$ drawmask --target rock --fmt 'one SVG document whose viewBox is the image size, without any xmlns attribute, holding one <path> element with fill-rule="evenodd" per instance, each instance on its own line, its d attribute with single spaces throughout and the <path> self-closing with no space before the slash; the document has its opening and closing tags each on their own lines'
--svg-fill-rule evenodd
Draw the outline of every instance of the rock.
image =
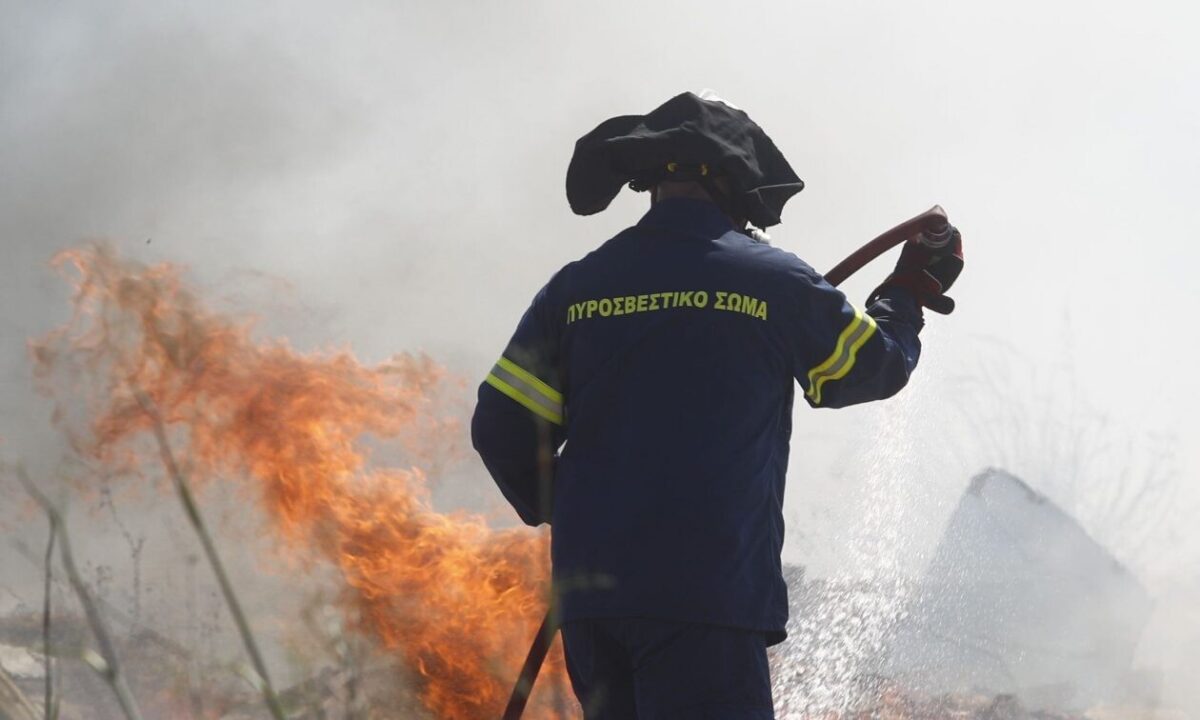
<svg viewBox="0 0 1200 720">
<path fill-rule="evenodd" d="M 1028 705 L 1050 709 L 1081 709 L 1119 696 L 1131 673 L 1134 652 L 1152 605 L 1137 580 L 1065 512 L 1013 475 L 991 469 L 974 478 L 957 507 L 893 642 L 888 670 L 908 686 L 931 692 L 975 691 L 1011 694 Z"/>
</svg>

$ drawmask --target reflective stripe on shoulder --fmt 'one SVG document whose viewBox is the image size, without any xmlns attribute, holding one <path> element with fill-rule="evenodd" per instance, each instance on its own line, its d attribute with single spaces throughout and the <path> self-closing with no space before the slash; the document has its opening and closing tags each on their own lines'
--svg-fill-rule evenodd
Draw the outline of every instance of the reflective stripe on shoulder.
<svg viewBox="0 0 1200 720">
<path fill-rule="evenodd" d="M 814 404 L 819 405 L 821 401 L 822 387 L 827 381 L 837 380 L 848 374 L 855 364 L 858 351 L 876 331 L 877 326 L 873 317 L 855 308 L 855 316 L 839 336 L 833 353 L 821 364 L 809 371 L 808 375 L 809 387 L 806 394 Z"/>
<path fill-rule="evenodd" d="M 484 381 L 491 386 L 549 422 L 559 425 L 563 425 L 563 398 L 560 392 L 506 358 L 502 356 Z"/>
</svg>

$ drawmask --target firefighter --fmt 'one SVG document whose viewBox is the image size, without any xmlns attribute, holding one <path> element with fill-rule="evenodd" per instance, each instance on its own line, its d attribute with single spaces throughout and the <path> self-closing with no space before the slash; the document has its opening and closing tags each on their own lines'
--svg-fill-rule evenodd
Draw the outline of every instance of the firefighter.
<svg viewBox="0 0 1200 720">
<path fill-rule="evenodd" d="M 961 268 L 961 243 L 955 230 L 952 253 L 935 254 L 909 242 L 896 269 L 859 310 L 805 262 L 768 244 L 753 229 L 778 225 L 784 203 L 804 186 L 772 141 L 743 111 L 714 98 L 683 93 L 644 116 L 613 117 L 579 140 L 567 174 L 567 198 L 578 215 L 603 211 L 624 185 L 650 193 L 651 207 L 640 221 L 559 272 L 537 293 L 502 355 L 480 387 L 472 427 L 473 443 L 498 486 L 525 524 L 552 524 L 552 564 L 569 674 L 587 719 L 773 718 L 766 648 L 785 639 L 787 591 L 781 572 L 782 513 L 795 381 L 811 407 L 834 408 L 889 397 L 904 387 L 918 360 L 924 306 L 940 303 Z"/>
</svg>

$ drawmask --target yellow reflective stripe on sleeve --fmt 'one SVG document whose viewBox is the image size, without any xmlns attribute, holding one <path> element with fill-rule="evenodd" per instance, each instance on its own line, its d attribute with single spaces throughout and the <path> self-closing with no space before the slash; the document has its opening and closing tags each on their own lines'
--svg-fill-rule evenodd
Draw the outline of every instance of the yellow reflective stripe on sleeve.
<svg viewBox="0 0 1200 720">
<path fill-rule="evenodd" d="M 545 420 L 558 425 L 563 425 L 562 395 L 556 390 L 502 356 L 485 380 L 485 382 Z"/>
<path fill-rule="evenodd" d="M 502 356 L 497 362 L 497 366 L 507 371 L 526 383 L 543 395 L 554 402 L 561 404 L 563 398 L 561 394 L 552 387 L 506 358 Z"/>
<path fill-rule="evenodd" d="M 875 333 L 877 326 L 873 317 L 855 308 L 855 316 L 839 336 L 833 353 L 821 364 L 809 371 L 808 375 L 809 387 L 806 393 L 813 403 L 819 405 L 821 401 L 822 387 L 827 381 L 840 379 L 850 372 L 856 361 L 858 351 L 870 338 Z"/>
</svg>

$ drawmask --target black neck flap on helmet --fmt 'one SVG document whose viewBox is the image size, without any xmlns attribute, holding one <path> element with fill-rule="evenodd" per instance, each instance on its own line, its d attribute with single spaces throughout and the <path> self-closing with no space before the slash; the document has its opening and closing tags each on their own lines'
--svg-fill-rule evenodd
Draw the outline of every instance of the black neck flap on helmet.
<svg viewBox="0 0 1200 720">
<path fill-rule="evenodd" d="M 763 229 L 780 223 L 784 203 L 805 186 L 765 132 L 742 111 L 717 100 L 705 100 L 689 92 L 678 95 L 646 115 L 617 117 L 606 121 L 578 141 L 567 174 L 566 188 L 569 203 L 575 214 L 588 215 L 605 210 L 626 183 L 636 190 L 646 190 L 663 180 L 697 180 L 713 194 L 715 177 L 727 178 L 731 191 L 714 197 L 725 211 Z"/>
</svg>

